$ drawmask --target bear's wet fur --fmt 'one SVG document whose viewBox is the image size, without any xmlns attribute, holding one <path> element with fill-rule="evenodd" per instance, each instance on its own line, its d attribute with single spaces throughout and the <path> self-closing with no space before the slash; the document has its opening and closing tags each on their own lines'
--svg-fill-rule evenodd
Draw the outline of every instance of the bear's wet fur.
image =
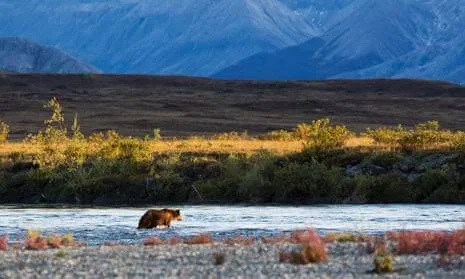
<svg viewBox="0 0 465 279">
<path fill-rule="evenodd" d="M 160 226 L 166 226 L 170 229 L 171 221 L 181 221 L 182 219 L 181 214 L 179 209 L 174 210 L 165 208 L 160 210 L 158 209 L 151 209 L 146 212 L 141 218 L 139 222 L 138 229 L 147 229 L 156 228 Z"/>
</svg>

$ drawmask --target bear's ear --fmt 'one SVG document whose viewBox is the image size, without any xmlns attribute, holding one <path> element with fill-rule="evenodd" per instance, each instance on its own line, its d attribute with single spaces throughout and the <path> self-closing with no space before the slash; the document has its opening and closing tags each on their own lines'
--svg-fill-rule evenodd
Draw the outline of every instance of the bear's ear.
<svg viewBox="0 0 465 279">
<path fill-rule="evenodd" d="M 178 208 L 176 211 L 177 214 L 180 214 L 180 210 Z"/>
</svg>

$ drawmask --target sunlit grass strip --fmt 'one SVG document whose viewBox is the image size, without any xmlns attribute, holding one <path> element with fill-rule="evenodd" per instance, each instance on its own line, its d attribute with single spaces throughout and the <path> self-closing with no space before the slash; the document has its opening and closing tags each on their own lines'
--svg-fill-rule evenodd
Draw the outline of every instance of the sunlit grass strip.
<svg viewBox="0 0 465 279">
<path fill-rule="evenodd" d="M 146 144 L 151 152 L 155 154 L 160 153 L 183 153 L 187 152 L 196 153 L 230 153 L 253 154 L 262 150 L 267 150 L 279 155 L 284 155 L 302 151 L 305 142 L 301 140 L 281 141 L 251 139 L 247 140 L 215 140 L 196 138 L 183 140 L 175 139 L 168 139 L 156 141 L 142 141 L 141 139 L 142 144 Z M 14 153 L 26 155 L 33 155 L 39 153 L 43 147 L 37 144 L 21 143 L 16 143 L 12 142 L 10 143 L 0 144 L 0 156 L 7 156 Z M 395 145 L 381 144 L 376 144 L 371 139 L 364 137 L 352 137 L 342 147 L 351 149 L 354 148 L 367 148 L 373 151 L 387 151 L 401 147 Z M 432 144 L 424 147 L 423 150 L 447 150 L 451 148 L 451 143 L 442 143 L 440 144 Z M 69 146 L 65 143 L 57 146 L 58 149 L 64 150 Z M 89 144 L 88 155 L 94 154 L 95 149 Z"/>
</svg>

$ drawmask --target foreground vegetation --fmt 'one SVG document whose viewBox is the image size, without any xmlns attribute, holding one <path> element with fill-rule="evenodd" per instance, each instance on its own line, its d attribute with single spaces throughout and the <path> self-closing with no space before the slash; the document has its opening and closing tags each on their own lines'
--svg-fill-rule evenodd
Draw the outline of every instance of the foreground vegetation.
<svg viewBox="0 0 465 279">
<path fill-rule="evenodd" d="M 327 119 L 320 119 L 308 124 L 301 124 L 291 131 L 276 131 L 253 137 L 245 133 L 232 132 L 209 137 L 194 137 L 187 139 L 163 139 L 158 129 L 144 138 L 125 137 L 114 131 L 101 132 L 86 136 L 81 134 L 77 114 L 70 126 L 66 124 L 61 106 L 56 99 L 52 99 L 45 107 L 51 111 L 51 117 L 45 121 L 45 129 L 34 135 L 30 135 L 21 143 L 8 143 L 9 125 L 0 121 L 0 202 L 115 204 L 201 202 L 309 203 L 447 202 L 456 203 L 465 201 L 465 132 L 444 130 L 434 121 L 423 123 L 409 129 L 403 127 L 368 129 L 358 136 L 342 125 L 334 125 Z"/>
<path fill-rule="evenodd" d="M 356 248 L 358 256 L 372 257 L 373 263 L 370 273 L 387 273 L 402 272 L 407 267 L 394 259 L 407 255 L 415 257 L 421 261 L 434 259 L 435 264 L 429 267 L 451 269 L 463 266 L 463 257 L 465 253 L 465 230 L 461 229 L 449 232 L 441 231 L 398 231 L 388 232 L 382 235 L 371 235 L 340 233 L 331 233 L 324 236 L 319 235 L 315 230 L 309 229 L 271 236 L 247 237 L 239 235 L 222 239 L 215 239 L 211 234 L 202 234 L 184 237 L 176 236 L 161 238 L 157 236 L 151 236 L 145 239 L 142 244 L 147 247 L 161 246 L 168 251 L 175 246 L 204 245 L 217 252 L 212 253 L 214 265 L 223 265 L 232 257 L 237 257 L 237 253 L 226 255 L 224 248 L 217 251 L 218 247 L 232 246 L 236 249 L 258 245 L 265 245 L 278 248 L 278 253 L 273 255 L 273 259 L 276 255 L 280 264 L 303 265 L 321 265 L 332 261 L 341 256 L 348 258 L 352 257 L 357 258 L 350 249 L 350 247 Z M 8 235 L 0 236 L 0 253 L 8 253 L 4 251 L 33 250 L 57 250 L 54 257 L 66 257 L 74 249 L 85 247 L 85 243 L 77 242 L 71 234 L 61 235 L 51 234 L 46 237 L 41 235 L 39 231 L 28 231 L 24 240 L 15 242 L 14 246 L 9 246 Z M 103 246 L 112 247 L 118 246 L 122 247 L 127 245 L 107 241 Z M 273 251 L 265 249 L 258 249 L 264 251 Z"/>
</svg>

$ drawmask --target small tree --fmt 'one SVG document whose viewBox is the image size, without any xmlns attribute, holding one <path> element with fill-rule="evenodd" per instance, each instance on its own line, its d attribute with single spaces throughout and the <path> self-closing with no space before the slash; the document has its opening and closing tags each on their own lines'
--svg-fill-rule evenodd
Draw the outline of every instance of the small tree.
<svg viewBox="0 0 465 279">
<path fill-rule="evenodd" d="M 9 133 L 9 125 L 8 125 L 2 121 L 0 121 L 0 143 L 5 143 L 7 141 Z"/>
<path fill-rule="evenodd" d="M 73 139 L 78 140 L 80 140 L 84 138 L 84 136 L 81 132 L 77 114 L 75 114 L 73 121 L 72 128 L 71 126 Z"/>
<path fill-rule="evenodd" d="M 45 120 L 44 123 L 46 126 L 45 134 L 46 140 L 54 142 L 55 141 L 60 141 L 67 136 L 67 131 L 64 117 L 63 113 L 62 108 L 57 99 L 54 97 L 43 107 L 51 110 L 51 115 L 50 119 Z"/>
</svg>

